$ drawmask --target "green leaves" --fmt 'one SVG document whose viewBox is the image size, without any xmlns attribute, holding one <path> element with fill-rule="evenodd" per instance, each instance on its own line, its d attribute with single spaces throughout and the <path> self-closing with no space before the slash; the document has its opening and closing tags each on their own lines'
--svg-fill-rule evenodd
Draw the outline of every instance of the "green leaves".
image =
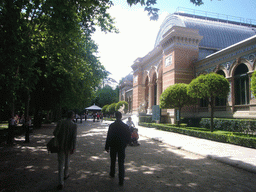
<svg viewBox="0 0 256 192">
<path fill-rule="evenodd" d="M 188 85 L 183 83 L 178 83 L 180 84 L 175 84 L 168 87 L 162 94 L 160 98 L 160 107 L 163 108 L 174 108 L 179 109 L 183 107 L 184 106 L 191 105 L 195 103 L 195 99 L 191 98 L 187 93 L 187 89 Z"/>
<path fill-rule="evenodd" d="M 90 101 L 94 91 L 99 84 L 106 75 L 105 70 L 95 55 L 97 51 L 97 46 L 91 39 L 91 35 L 94 31 L 95 25 L 100 25 L 102 30 L 107 32 L 116 30 L 114 26 L 114 21 L 107 12 L 112 3 L 107 0 L 100 1 L 96 0 L 87 1 L 81 0 L 74 1 L 64 0 L 29 0 L 19 1 L 5 0 L 0 4 L 1 12 L 0 16 L 2 23 L 0 32 L 1 40 L 1 62 L 5 66 L 0 73 L 6 74 L 0 76 L 1 85 L 6 83 L 6 87 L 1 87 L 2 90 L 8 88 L 9 93 L 4 96 L 4 100 L 8 100 L 8 95 L 17 95 L 20 90 L 27 89 L 32 91 L 31 95 L 33 103 L 39 104 L 41 108 L 55 107 L 56 105 L 69 108 L 80 107 Z M 13 102 L 11 97 L 10 102 Z"/>
<path fill-rule="evenodd" d="M 254 71 L 251 78 L 251 89 L 254 96 L 256 96 L 256 71 Z"/>
<path fill-rule="evenodd" d="M 209 103 L 211 107 L 211 131 L 213 131 L 213 123 L 214 109 L 215 101 L 216 97 L 225 98 L 226 98 L 230 90 L 229 83 L 227 79 L 223 76 L 215 73 L 208 73 L 210 74 L 203 75 L 203 74 L 198 77 L 197 78 L 192 80 L 188 87 L 188 95 L 195 98 L 203 98 L 208 99 Z"/>
<path fill-rule="evenodd" d="M 198 98 L 213 98 L 217 97 L 226 98 L 230 90 L 229 85 L 229 83 L 227 79 L 221 75 L 214 73 L 210 73 L 205 75 L 203 74 L 201 75 L 195 79 L 192 80 L 188 87 L 188 93 L 191 97 Z"/>
<path fill-rule="evenodd" d="M 99 88 L 96 93 L 96 97 L 95 98 L 94 103 L 99 106 L 104 106 L 104 105 L 118 102 L 118 91 L 112 89 L 112 87 L 111 87 L 107 85 L 107 86 L 102 87 L 104 88 Z"/>
<path fill-rule="evenodd" d="M 124 105 L 124 110 L 128 110 L 128 103 L 125 101 L 120 101 L 116 104 L 115 111 L 117 111 L 121 108 L 120 107 Z"/>
</svg>

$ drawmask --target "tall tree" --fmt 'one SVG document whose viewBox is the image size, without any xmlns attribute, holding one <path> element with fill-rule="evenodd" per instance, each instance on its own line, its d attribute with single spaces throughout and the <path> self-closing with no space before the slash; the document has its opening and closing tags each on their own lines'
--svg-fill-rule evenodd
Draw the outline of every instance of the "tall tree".
<svg viewBox="0 0 256 192">
<path fill-rule="evenodd" d="M 118 92 L 111 87 L 107 85 L 107 86 L 98 89 L 95 95 L 95 98 L 93 102 L 94 103 L 99 106 L 102 107 L 105 105 L 118 102 Z"/>
<path fill-rule="evenodd" d="M 95 26 L 99 26 L 103 32 L 118 32 L 114 26 L 114 21 L 107 11 L 114 4 L 109 0 L 94 0 L 90 1 L 78 0 L 2 0 L 0 3 L 0 18 L 1 22 L 0 29 L 0 36 L 1 50 L 0 54 L 2 68 L 0 78 L 0 91 L 5 90 L 3 95 L 5 99 L 14 113 L 14 104 L 17 99 L 17 92 L 22 90 L 27 98 L 22 102 L 27 103 L 26 112 L 28 113 L 30 99 L 35 100 L 33 92 L 43 87 L 43 92 L 45 93 L 50 90 L 62 99 L 56 97 L 51 101 L 59 101 L 59 106 L 71 104 L 73 102 L 66 102 L 73 96 L 77 96 L 76 101 L 86 97 L 81 96 L 86 93 L 85 89 L 90 90 L 87 96 L 90 96 L 93 86 L 98 83 L 100 79 L 104 78 L 104 69 L 94 55 L 94 51 L 90 51 L 88 47 L 95 47 L 95 45 L 91 40 L 91 35 L 95 30 Z M 157 10 L 152 6 L 156 4 L 156 0 L 127 0 L 128 5 L 134 5 L 139 3 L 144 6 L 151 16 L 156 17 Z"/>
</svg>

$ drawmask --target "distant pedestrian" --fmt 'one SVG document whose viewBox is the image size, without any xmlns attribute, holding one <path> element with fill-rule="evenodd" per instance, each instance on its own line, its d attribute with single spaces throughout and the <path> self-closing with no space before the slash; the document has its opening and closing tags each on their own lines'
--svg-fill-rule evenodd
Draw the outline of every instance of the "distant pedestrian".
<svg viewBox="0 0 256 192">
<path fill-rule="evenodd" d="M 53 133 L 55 137 L 56 137 L 59 143 L 59 147 L 60 151 L 58 153 L 58 176 L 59 184 L 57 188 L 59 190 L 63 189 L 64 185 L 64 180 L 66 180 L 69 176 L 69 171 L 70 155 L 74 153 L 76 145 L 77 128 L 77 124 L 76 124 L 71 120 L 75 117 L 75 113 L 72 111 L 68 111 L 68 115 L 66 120 L 59 121 Z"/>
<path fill-rule="evenodd" d="M 17 125 L 16 121 L 14 116 L 12 115 L 11 119 L 9 121 L 8 135 L 7 140 L 7 144 L 9 145 L 13 145 L 14 139 L 14 130 Z"/>
<path fill-rule="evenodd" d="M 93 122 L 95 122 L 96 116 L 95 112 L 94 114 L 93 112 Z"/>
<path fill-rule="evenodd" d="M 103 117 L 104 117 L 102 112 L 100 115 L 101 122 L 103 122 Z"/>
<path fill-rule="evenodd" d="M 87 119 L 87 113 L 84 113 L 84 118 L 86 122 Z"/>
<path fill-rule="evenodd" d="M 115 173 L 116 155 L 118 155 L 119 176 L 119 185 L 123 185 L 125 172 L 124 166 L 125 156 L 125 149 L 131 138 L 131 133 L 129 129 L 128 125 L 122 122 L 121 117 L 122 119 L 122 115 L 118 110 L 115 114 L 116 118 L 116 121 L 110 125 L 108 130 L 105 148 L 105 149 L 108 153 L 110 148 L 111 167 L 110 165 L 110 177 L 115 177 Z"/>
<path fill-rule="evenodd" d="M 96 113 L 97 117 L 97 121 L 99 121 L 100 117 L 100 113 L 98 113 L 100 112 Z"/>
</svg>

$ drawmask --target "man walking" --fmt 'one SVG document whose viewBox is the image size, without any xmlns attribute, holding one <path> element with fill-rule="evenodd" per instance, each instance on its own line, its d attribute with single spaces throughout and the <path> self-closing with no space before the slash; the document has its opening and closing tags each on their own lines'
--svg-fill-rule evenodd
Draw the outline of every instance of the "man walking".
<svg viewBox="0 0 256 192">
<path fill-rule="evenodd" d="M 69 110 L 67 118 L 68 119 L 58 122 L 57 126 L 53 133 L 54 135 L 57 139 L 59 143 L 60 150 L 58 153 L 58 176 L 59 184 L 57 188 L 59 190 L 63 189 L 64 185 L 64 180 L 66 180 L 69 176 L 68 168 L 69 168 L 70 159 L 70 155 L 74 153 L 75 148 L 76 144 L 77 128 L 77 126 L 72 120 L 75 116 L 74 112 Z M 63 169 L 64 167 L 65 165 L 65 169 Z"/>
<path fill-rule="evenodd" d="M 131 138 L 131 134 L 128 125 L 122 122 L 121 117 L 122 119 L 122 115 L 119 111 L 115 113 L 116 121 L 109 126 L 109 130 L 108 130 L 105 148 L 105 149 L 108 153 L 110 147 L 110 155 L 111 161 L 110 172 L 110 176 L 113 177 L 115 176 L 115 172 L 116 156 L 118 154 L 119 177 L 119 185 L 123 185 L 125 171 L 124 167 L 125 153 L 125 149 Z"/>
</svg>

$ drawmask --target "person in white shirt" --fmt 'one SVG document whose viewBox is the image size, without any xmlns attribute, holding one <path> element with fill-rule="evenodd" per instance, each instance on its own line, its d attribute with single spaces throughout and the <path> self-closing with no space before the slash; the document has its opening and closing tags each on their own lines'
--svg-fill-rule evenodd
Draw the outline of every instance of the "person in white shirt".
<svg viewBox="0 0 256 192">
<path fill-rule="evenodd" d="M 135 128 L 135 126 L 134 122 L 133 122 L 131 117 L 128 117 L 128 121 L 125 123 L 129 126 L 130 130 L 131 128 Z"/>
</svg>

